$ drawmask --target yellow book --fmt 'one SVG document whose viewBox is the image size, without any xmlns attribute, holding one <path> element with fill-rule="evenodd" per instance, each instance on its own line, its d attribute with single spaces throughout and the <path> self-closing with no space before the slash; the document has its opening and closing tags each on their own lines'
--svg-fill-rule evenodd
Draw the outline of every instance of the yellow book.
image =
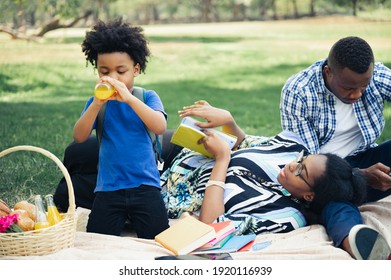
<svg viewBox="0 0 391 280">
<path fill-rule="evenodd" d="M 155 237 L 155 241 L 159 243 L 166 248 L 171 251 L 176 255 L 184 255 L 189 253 L 200 247 L 216 237 L 215 231 L 213 227 L 196 219 L 196 218 L 190 216 L 180 219 L 173 225 L 156 236 Z"/>
<path fill-rule="evenodd" d="M 203 144 L 198 144 L 199 140 L 206 136 L 204 132 L 201 131 L 201 128 L 195 125 L 196 119 L 189 117 L 184 117 L 181 122 L 177 129 L 175 130 L 173 135 L 171 139 L 171 143 L 184 147 L 202 154 L 208 157 L 214 156 L 208 152 L 205 148 Z M 216 133 L 224 140 L 228 143 L 231 149 L 232 149 L 236 142 L 237 138 L 234 136 L 215 129 L 207 129 L 213 131 Z"/>
</svg>

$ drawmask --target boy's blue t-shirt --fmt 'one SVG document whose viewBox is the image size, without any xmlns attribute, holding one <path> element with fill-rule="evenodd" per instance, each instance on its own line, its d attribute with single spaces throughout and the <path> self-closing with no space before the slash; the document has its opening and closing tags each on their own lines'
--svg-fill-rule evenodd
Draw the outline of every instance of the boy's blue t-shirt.
<svg viewBox="0 0 391 280">
<path fill-rule="evenodd" d="M 103 130 L 99 154 L 99 167 L 95 192 L 100 191 L 113 191 L 121 189 L 134 188 L 144 185 L 154 186 L 160 189 L 160 175 L 156 163 L 155 156 L 150 138 L 143 122 L 133 110 L 130 106 L 125 103 L 116 101 L 108 101 L 104 118 L 103 126 Z M 161 111 L 167 117 L 160 99 L 156 92 L 151 90 L 145 90 L 145 104 L 157 111 Z M 93 101 L 93 96 L 87 102 L 83 114 Z"/>
</svg>

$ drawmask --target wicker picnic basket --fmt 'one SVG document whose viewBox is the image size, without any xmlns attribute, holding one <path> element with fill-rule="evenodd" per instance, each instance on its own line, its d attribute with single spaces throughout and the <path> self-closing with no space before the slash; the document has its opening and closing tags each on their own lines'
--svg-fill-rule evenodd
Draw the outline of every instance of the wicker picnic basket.
<svg viewBox="0 0 391 280">
<path fill-rule="evenodd" d="M 73 247 L 75 238 L 77 218 L 75 211 L 75 200 L 73 186 L 68 171 L 60 160 L 53 154 L 44 149 L 38 147 L 24 145 L 26 146 L 17 146 L 9 148 L 0 152 L 0 158 L 16 151 L 32 151 L 40 153 L 46 156 L 55 162 L 62 172 L 67 183 L 69 198 L 69 207 L 67 213 L 64 213 L 62 221 L 55 225 L 43 229 L 14 233 L 0 233 L 0 256 L 39 256 L 51 254 L 63 249 Z"/>
</svg>

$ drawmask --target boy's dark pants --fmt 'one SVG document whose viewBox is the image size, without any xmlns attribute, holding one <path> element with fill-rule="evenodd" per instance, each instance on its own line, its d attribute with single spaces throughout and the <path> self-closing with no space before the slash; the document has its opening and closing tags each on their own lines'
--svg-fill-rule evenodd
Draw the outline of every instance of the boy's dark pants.
<svg viewBox="0 0 391 280">
<path fill-rule="evenodd" d="M 161 194 L 160 189 L 155 187 L 142 185 L 140 187 L 107 192 L 99 192 L 97 193 L 92 207 L 87 226 L 87 232 L 92 232 L 119 236 L 124 228 L 125 222 L 129 219 L 132 227 L 139 238 L 153 239 L 158 234 L 169 227 L 167 213 Z"/>
</svg>

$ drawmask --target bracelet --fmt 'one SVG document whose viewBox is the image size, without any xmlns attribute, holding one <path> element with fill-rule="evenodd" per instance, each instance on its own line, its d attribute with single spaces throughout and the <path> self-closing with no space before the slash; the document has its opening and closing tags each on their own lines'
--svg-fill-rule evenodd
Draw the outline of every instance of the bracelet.
<svg viewBox="0 0 391 280">
<path fill-rule="evenodd" d="M 212 185 L 217 186 L 223 189 L 224 191 L 225 187 L 225 182 L 221 181 L 210 180 L 206 183 L 205 188 L 205 189 Z"/>
</svg>

